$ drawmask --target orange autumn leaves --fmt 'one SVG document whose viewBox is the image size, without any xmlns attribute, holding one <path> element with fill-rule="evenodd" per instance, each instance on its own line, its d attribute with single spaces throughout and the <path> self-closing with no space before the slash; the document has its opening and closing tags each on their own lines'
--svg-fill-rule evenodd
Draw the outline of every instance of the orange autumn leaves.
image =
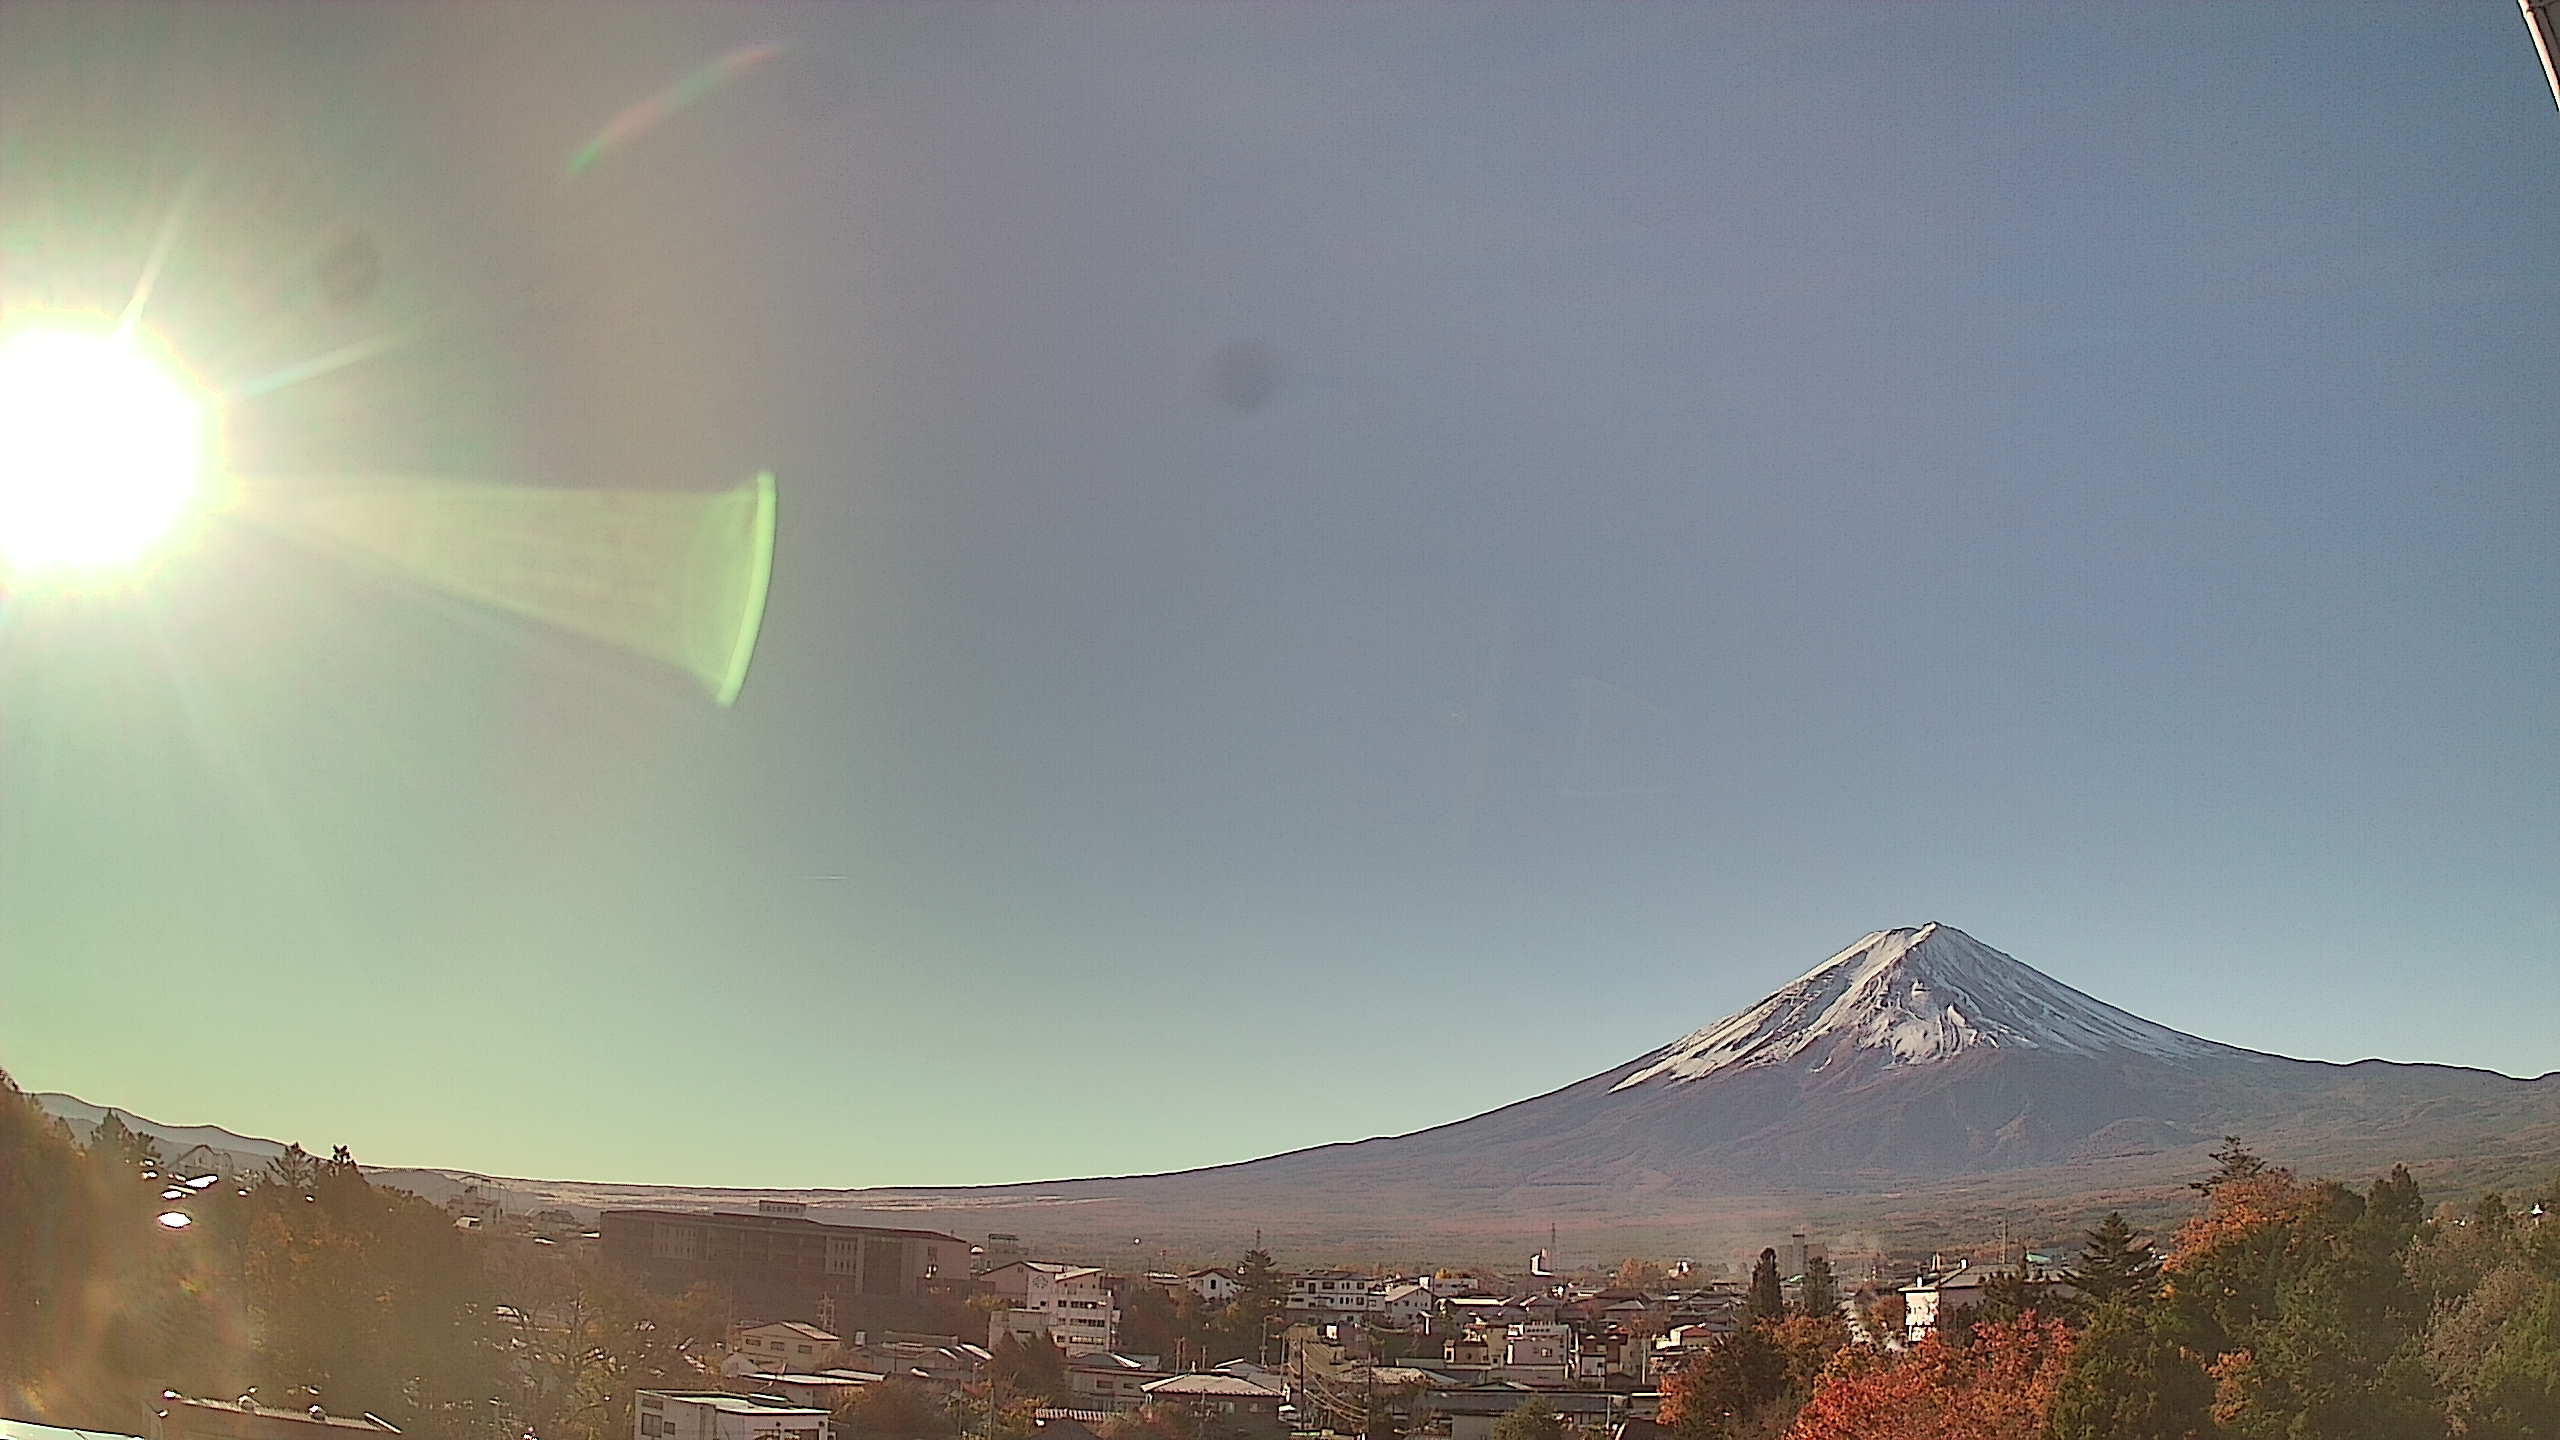
<svg viewBox="0 0 2560 1440">
<path fill-rule="evenodd" d="M 2074 1334 L 2063 1322 L 2030 1313 L 2014 1321 L 1987 1323 L 1976 1328 L 1970 1344 L 1955 1344 L 1933 1337 L 1899 1356 L 1863 1347 L 1844 1349 L 1832 1360 L 1787 1436 L 1791 1440 L 2037 1440 L 2073 1351 Z"/>
</svg>

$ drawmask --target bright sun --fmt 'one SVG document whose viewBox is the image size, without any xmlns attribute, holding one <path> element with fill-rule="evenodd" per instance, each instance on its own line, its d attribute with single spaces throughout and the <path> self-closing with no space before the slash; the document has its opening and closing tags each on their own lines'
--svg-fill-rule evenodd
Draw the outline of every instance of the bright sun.
<svg viewBox="0 0 2560 1440">
<path fill-rule="evenodd" d="M 185 518 L 195 500 L 206 435 L 206 402 L 179 373 L 132 337 L 107 328 L 33 327 L 0 334 L 0 576 L 24 578 L 116 570 L 140 560 Z"/>
</svg>

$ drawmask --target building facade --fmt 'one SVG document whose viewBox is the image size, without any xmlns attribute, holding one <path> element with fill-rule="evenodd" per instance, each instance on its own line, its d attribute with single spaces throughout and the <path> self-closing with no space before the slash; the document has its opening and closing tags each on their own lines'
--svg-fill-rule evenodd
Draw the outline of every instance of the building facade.
<svg viewBox="0 0 2560 1440">
<path fill-rule="evenodd" d="M 1501 1369 L 1504 1379 L 1532 1385 L 1563 1385 L 1571 1376 L 1577 1344 L 1573 1330 L 1567 1325 L 1549 1322 L 1526 1322 L 1508 1327 Z"/>
<path fill-rule="evenodd" d="M 749 1362 L 755 1372 L 771 1373 L 818 1370 L 832 1363 L 841 1343 L 837 1336 L 816 1326 L 800 1322 L 780 1321 L 741 1329 L 734 1337 L 730 1348 L 733 1357 Z"/>
<path fill-rule="evenodd" d="M 1313 1271 L 1292 1277 L 1286 1304 L 1291 1311 L 1310 1316 L 1322 1316 L 1364 1313 L 1374 1307 L 1378 1286 L 1372 1278 L 1346 1271 Z"/>
<path fill-rule="evenodd" d="M 608 1258 L 674 1286 L 707 1280 L 728 1290 L 745 1310 L 782 1315 L 815 1315 L 820 1298 L 832 1299 L 840 1308 L 865 1298 L 900 1300 L 921 1298 L 937 1282 L 966 1279 L 969 1245 L 940 1232 L 828 1224 L 797 1214 L 627 1210 L 605 1210 L 599 1217 L 602 1247 Z"/>
<path fill-rule="evenodd" d="M 1064 1267 L 1035 1269 L 1026 1288 L 1024 1307 L 1046 1317 L 1050 1338 L 1070 1356 L 1112 1351 L 1116 1343 L 1119 1311 L 1101 1270 L 1096 1267 Z"/>
</svg>

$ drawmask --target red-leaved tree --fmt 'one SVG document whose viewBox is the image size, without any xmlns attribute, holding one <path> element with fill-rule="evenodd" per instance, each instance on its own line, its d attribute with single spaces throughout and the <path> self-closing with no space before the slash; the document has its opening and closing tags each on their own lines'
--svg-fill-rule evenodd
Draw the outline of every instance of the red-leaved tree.
<svg viewBox="0 0 2560 1440">
<path fill-rule="evenodd" d="M 1843 1351 L 1826 1371 L 1789 1434 L 1789 1440 L 2034 1440 L 2040 1436 L 2074 1341 L 2066 1324 L 2030 1313 L 2015 1321 L 1978 1325 L 1969 1344 L 1953 1344 L 1934 1337 L 1899 1355 L 1864 1347 Z"/>
</svg>

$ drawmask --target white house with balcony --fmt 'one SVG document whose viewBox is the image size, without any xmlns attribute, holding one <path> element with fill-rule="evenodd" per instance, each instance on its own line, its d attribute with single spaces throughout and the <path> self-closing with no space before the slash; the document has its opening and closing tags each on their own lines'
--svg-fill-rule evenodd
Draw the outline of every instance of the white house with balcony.
<svg viewBox="0 0 2560 1440">
<path fill-rule="evenodd" d="M 1379 1286 L 1371 1277 L 1341 1270 L 1319 1270 L 1292 1277 L 1286 1305 L 1292 1311 L 1314 1316 L 1333 1316 L 1366 1313 L 1374 1309 Z"/>
</svg>

